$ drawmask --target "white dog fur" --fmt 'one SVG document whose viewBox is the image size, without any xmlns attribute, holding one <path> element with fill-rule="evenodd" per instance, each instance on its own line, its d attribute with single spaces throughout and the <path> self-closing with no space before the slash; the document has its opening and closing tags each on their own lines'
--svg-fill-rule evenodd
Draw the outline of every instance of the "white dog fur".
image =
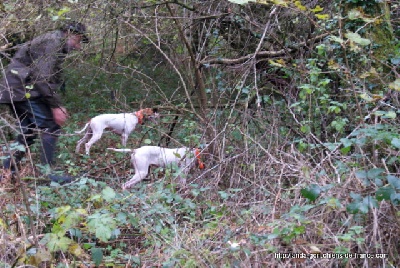
<svg viewBox="0 0 400 268">
<path fill-rule="evenodd" d="M 185 175 L 180 178 L 182 184 L 186 183 L 184 176 L 188 174 L 189 170 L 197 162 L 198 166 L 200 169 L 204 168 L 204 165 L 200 158 L 198 149 L 191 149 L 184 147 L 171 149 L 154 146 L 143 146 L 136 149 L 124 149 L 106 148 L 109 150 L 120 152 L 131 152 L 131 163 L 135 170 L 135 175 L 121 187 L 126 189 L 131 187 L 145 178 L 148 174 L 149 166 L 154 165 L 160 167 L 168 167 L 175 163 L 180 167 L 182 172 Z"/>
<path fill-rule="evenodd" d="M 126 146 L 127 141 L 130 134 L 135 128 L 138 123 L 141 125 L 144 118 L 147 117 L 151 119 L 158 117 L 158 114 L 154 110 L 150 108 L 146 108 L 133 113 L 107 114 L 102 114 L 95 117 L 90 120 L 80 131 L 76 131 L 75 133 L 81 133 L 87 129 L 87 130 L 83 138 L 78 141 L 75 152 L 78 153 L 82 144 L 88 140 L 89 140 L 85 145 L 85 151 L 87 155 L 89 155 L 91 146 L 100 139 L 103 133 L 104 129 L 109 128 L 115 133 L 121 135 L 122 140 L 121 142 L 123 146 Z"/>
</svg>

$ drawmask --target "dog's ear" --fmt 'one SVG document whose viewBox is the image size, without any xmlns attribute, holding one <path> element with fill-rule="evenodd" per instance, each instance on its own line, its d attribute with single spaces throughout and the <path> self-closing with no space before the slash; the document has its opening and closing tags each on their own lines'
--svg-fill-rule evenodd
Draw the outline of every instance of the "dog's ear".
<svg viewBox="0 0 400 268">
<path fill-rule="evenodd" d="M 151 109 L 149 108 L 146 108 L 142 109 L 142 111 L 143 115 L 148 116 L 152 114 L 153 113 Z"/>
</svg>

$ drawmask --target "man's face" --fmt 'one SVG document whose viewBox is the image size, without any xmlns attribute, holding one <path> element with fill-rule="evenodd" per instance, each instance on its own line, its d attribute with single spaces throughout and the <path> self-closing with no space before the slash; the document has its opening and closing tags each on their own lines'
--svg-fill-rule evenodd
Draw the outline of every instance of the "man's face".
<svg viewBox="0 0 400 268">
<path fill-rule="evenodd" d="M 80 50 L 81 48 L 82 35 L 80 35 L 72 33 L 68 33 L 66 40 L 65 49 L 67 53 L 69 53 L 74 50 Z"/>
</svg>

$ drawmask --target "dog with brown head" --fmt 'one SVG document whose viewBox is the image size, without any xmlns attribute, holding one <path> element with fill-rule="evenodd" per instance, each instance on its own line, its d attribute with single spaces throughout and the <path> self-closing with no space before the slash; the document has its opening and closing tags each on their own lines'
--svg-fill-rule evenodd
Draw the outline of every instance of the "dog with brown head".
<svg viewBox="0 0 400 268">
<path fill-rule="evenodd" d="M 76 133 L 81 133 L 87 129 L 87 130 L 83 138 L 78 141 L 75 152 L 79 154 L 79 150 L 82 143 L 88 141 L 85 145 L 86 154 L 89 155 L 90 149 L 93 144 L 100 139 L 105 129 L 111 129 L 111 131 L 121 136 L 122 140 L 121 143 L 125 148 L 128 138 L 129 134 L 135 129 L 138 124 L 141 125 L 147 120 L 155 121 L 159 116 L 157 108 L 145 108 L 132 113 L 108 114 L 102 114 L 95 117 L 90 120 L 80 131 L 76 131 Z"/>
</svg>

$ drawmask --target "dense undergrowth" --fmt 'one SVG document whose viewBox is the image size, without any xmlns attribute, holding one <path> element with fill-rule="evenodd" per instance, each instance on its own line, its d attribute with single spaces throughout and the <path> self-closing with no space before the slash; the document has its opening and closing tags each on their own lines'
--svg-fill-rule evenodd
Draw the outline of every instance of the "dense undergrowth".
<svg viewBox="0 0 400 268">
<path fill-rule="evenodd" d="M 74 154 L 75 144 L 79 136 L 72 134 L 85 120 L 81 113 L 75 112 L 60 139 L 59 167 L 79 177 L 76 182 L 61 187 L 34 180 L 29 164 L 22 171 L 32 215 L 27 214 L 20 187 L 11 183 L 3 184 L 1 195 L 2 261 L 4 267 L 23 264 L 58 263 L 58 267 L 68 265 L 72 267 L 99 264 L 115 267 L 129 265 L 141 267 L 228 267 L 311 266 L 336 265 L 340 267 L 347 265 L 355 267 L 364 265 L 394 267 L 398 259 L 398 217 L 397 206 L 400 187 L 396 169 L 397 153 L 380 158 L 382 165 L 374 162 L 373 155 L 365 153 L 369 146 L 379 146 L 381 151 L 394 152 L 399 136 L 391 130 L 396 126 L 390 123 L 368 124 L 347 136 L 340 149 L 321 145 L 306 149 L 301 141 L 293 140 L 279 119 L 280 102 L 270 101 L 271 106 L 257 113 L 231 108 L 209 115 L 218 134 L 216 138 L 217 154 L 204 151 L 203 158 L 207 167 L 205 171 L 196 170 L 188 176 L 189 185 L 184 188 L 178 184 L 173 171 L 166 170 L 157 177 L 157 173 L 129 191 L 121 191 L 121 184 L 133 174 L 128 155 L 105 152 L 106 147 L 119 146 L 119 137 L 107 132 L 100 143 L 95 144 L 90 157 Z M 168 124 L 174 117 L 165 112 L 158 124 L 145 125 L 130 137 L 129 147 L 137 147 L 141 144 L 157 144 L 163 132 L 168 130 Z M 189 116 L 181 116 L 175 139 L 181 144 L 201 144 L 203 132 L 201 125 Z M 343 255 L 310 258 L 278 258 L 277 253 L 323 254 L 328 253 L 385 253 L 385 259 Z M 67 102 L 71 109 L 77 109 L 74 102 Z M 35 237 L 30 227 L 30 220 L 34 223 Z M 37 157 L 34 147 L 32 157 Z"/>
<path fill-rule="evenodd" d="M 167 40 L 175 45 L 176 36 L 164 35 L 165 46 L 156 49 L 143 40 L 137 41 L 135 49 L 146 53 L 130 55 L 118 55 L 114 69 L 106 67 L 104 53 L 92 53 L 84 59 L 74 56 L 67 60 L 65 104 L 71 115 L 58 144 L 57 168 L 77 177 L 75 182 L 62 186 L 46 181 L 35 172 L 40 144 L 35 144 L 21 167 L 21 184 L 7 180 L 2 181 L 0 192 L 0 267 L 8 267 L 333 267 L 396 267 L 400 261 L 400 216 L 399 212 L 400 192 L 400 148 L 398 84 L 399 48 L 396 37 L 384 44 L 370 44 L 369 33 L 375 22 L 370 21 L 376 1 L 345 1 L 355 19 L 345 21 L 336 16 L 314 21 L 320 38 L 303 50 L 296 51 L 287 39 L 287 56 L 226 68 L 204 64 L 202 72 L 209 101 L 202 117 L 194 93 L 189 104 L 182 82 L 193 83 L 188 66 L 178 64 L 187 56 L 183 45 L 167 47 Z M 157 123 L 146 123 L 131 134 L 127 147 L 134 148 L 147 144 L 167 146 L 165 134 L 171 134 L 170 147 L 186 146 L 203 148 L 202 157 L 207 167 L 203 170 L 194 169 L 188 176 L 186 188 L 178 184 L 176 169 L 152 169 L 152 175 L 128 191 L 123 191 L 120 186 L 134 174 L 127 154 L 106 151 L 106 147 L 121 147 L 119 136 L 107 132 L 92 148 L 90 156 L 75 153 L 76 142 L 82 137 L 75 133 L 93 116 L 102 113 L 133 111 L 148 107 L 158 107 L 161 115 Z M 210 28 L 210 55 L 238 57 L 230 47 L 222 28 Z M 0 158 L 4 156 L 8 145 L 14 150 L 15 122 L 3 106 L 0 126 L 6 137 Z M 374 50 L 386 46 L 387 55 L 379 59 L 370 56 Z M 160 50 L 177 58 L 174 66 L 161 55 Z M 244 29 L 246 20 L 237 15 L 234 22 Z M 296 14 L 300 21 L 307 21 L 306 12 Z M 334 30 L 340 26 L 351 34 L 343 35 Z M 259 5 L 251 11 L 256 15 L 266 7 Z M 297 0 L 293 10 L 307 8 Z M 336 8 L 342 7 L 342 1 L 334 1 Z M 317 7 L 310 12 L 322 12 Z M 365 12 L 356 13 L 363 7 Z"/>
</svg>

